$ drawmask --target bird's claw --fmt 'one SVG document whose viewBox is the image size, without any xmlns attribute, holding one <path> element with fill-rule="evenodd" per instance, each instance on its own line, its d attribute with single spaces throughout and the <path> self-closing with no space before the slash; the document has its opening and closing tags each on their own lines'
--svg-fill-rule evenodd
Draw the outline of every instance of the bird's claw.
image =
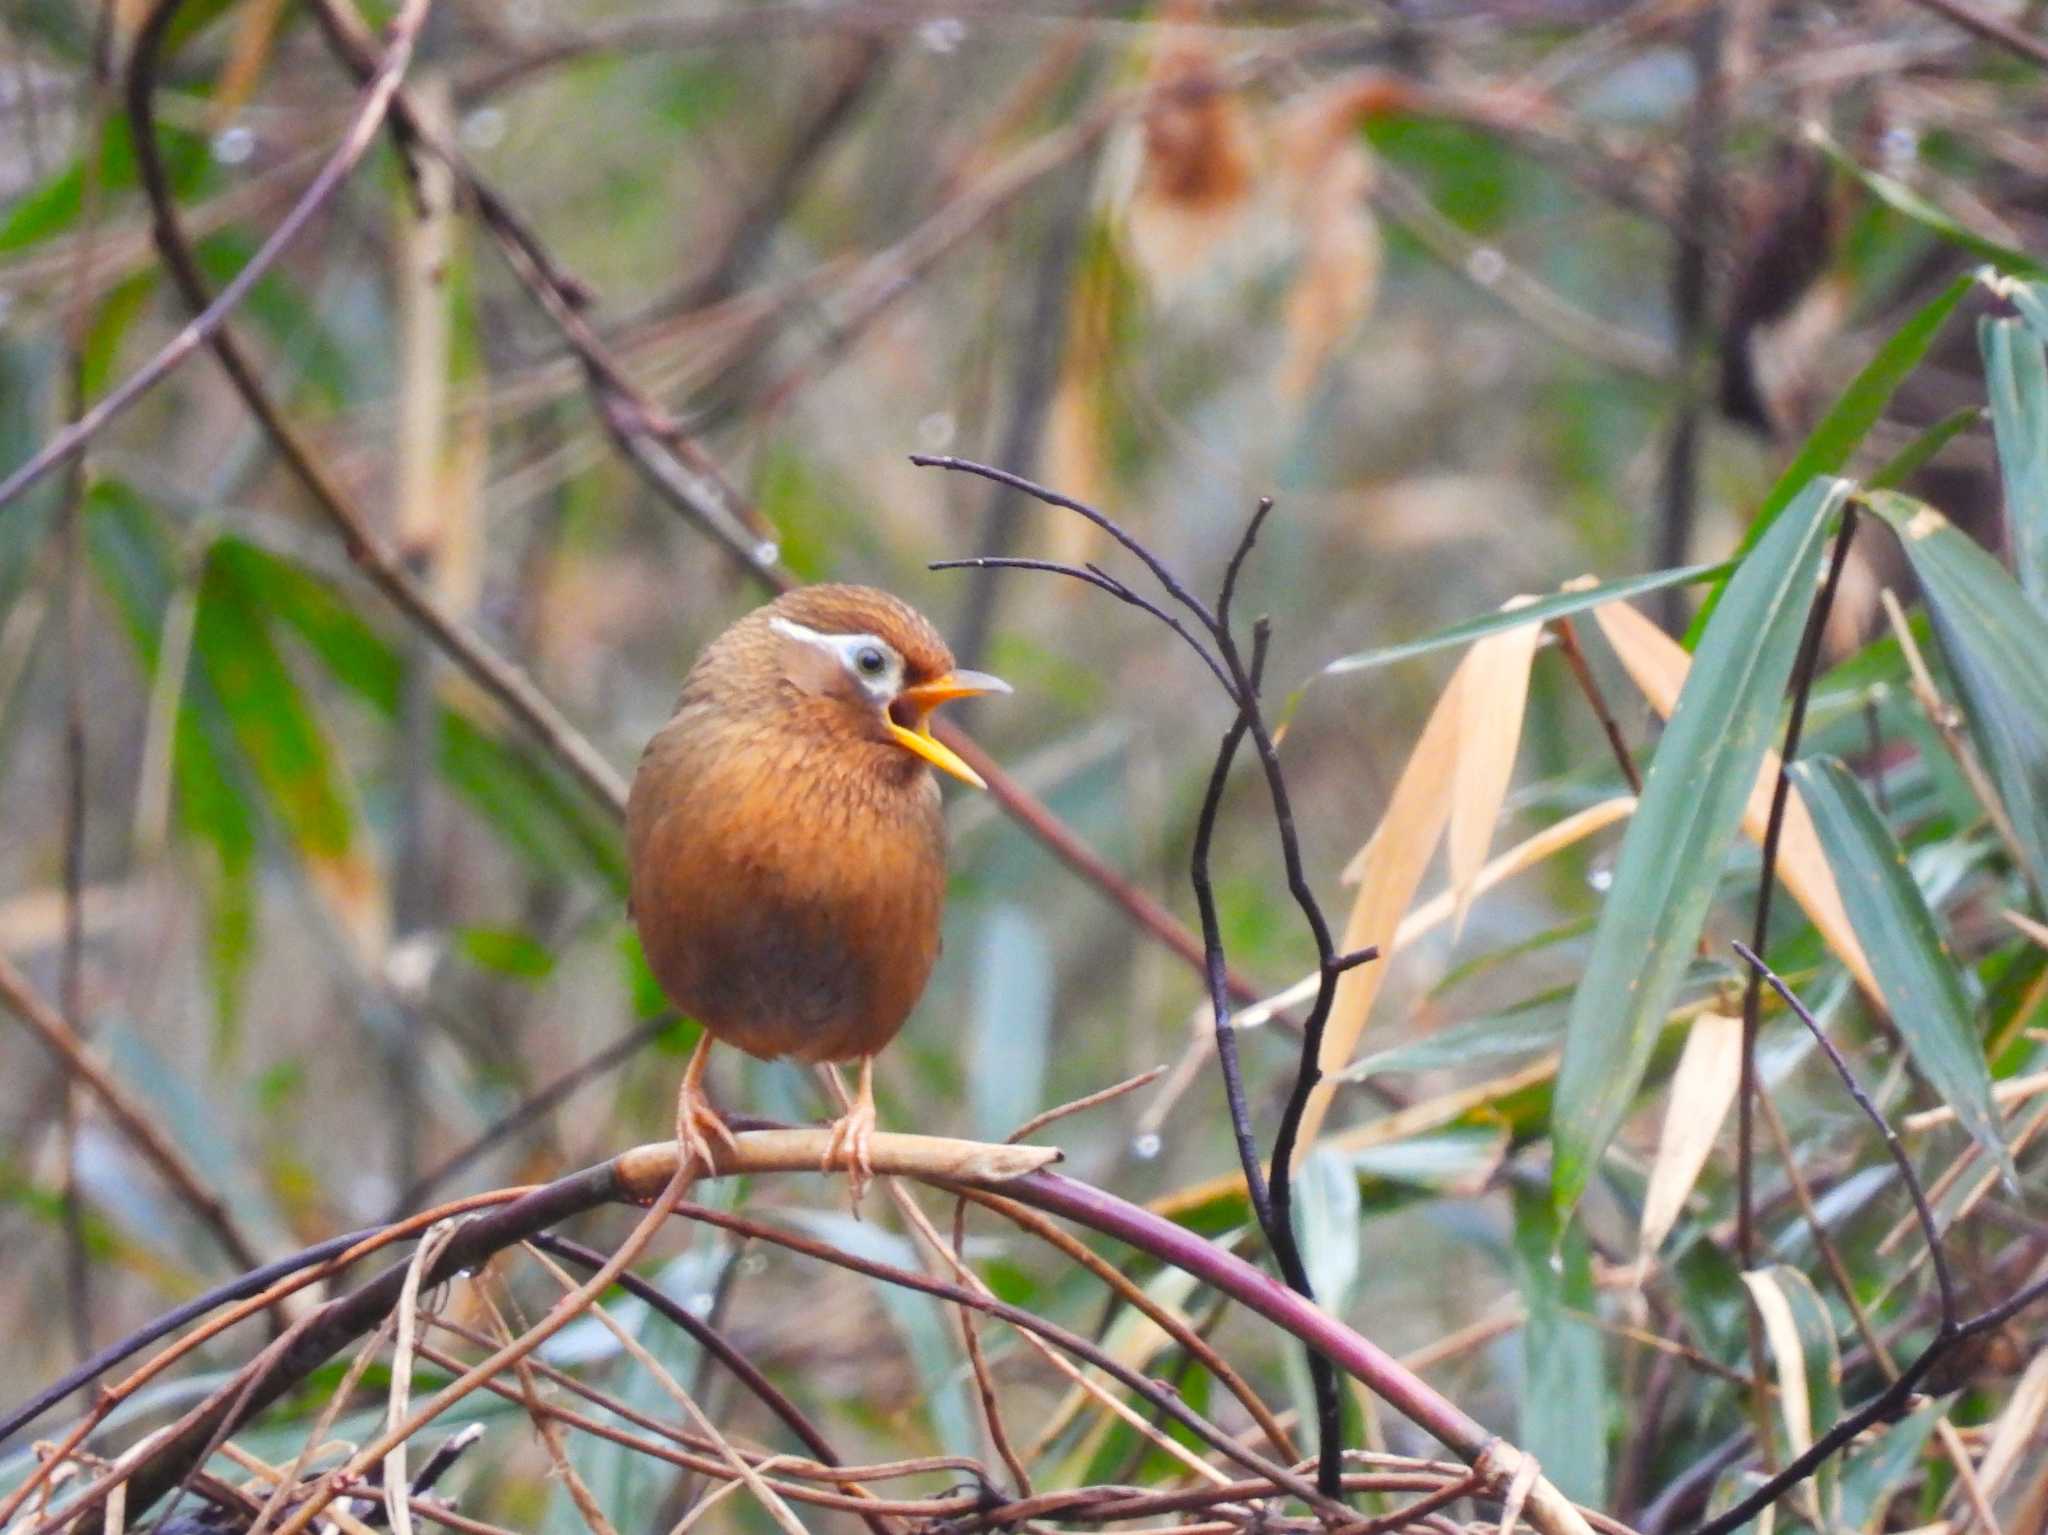
<svg viewBox="0 0 2048 1535">
<path fill-rule="evenodd" d="M 867 1187 L 873 1180 L 872 1140 L 877 1122 L 874 1104 L 871 1099 L 855 1101 L 845 1114 L 833 1123 L 827 1148 L 821 1162 L 821 1171 L 829 1172 L 844 1170 L 848 1174 L 851 1203 L 857 1211 Z"/>
<path fill-rule="evenodd" d="M 716 1165 L 711 1142 L 714 1137 L 736 1152 L 738 1148 L 735 1133 L 702 1093 L 686 1084 L 678 1099 L 676 1118 L 676 1140 L 680 1156 L 696 1163 L 703 1174 L 712 1172 Z"/>
</svg>

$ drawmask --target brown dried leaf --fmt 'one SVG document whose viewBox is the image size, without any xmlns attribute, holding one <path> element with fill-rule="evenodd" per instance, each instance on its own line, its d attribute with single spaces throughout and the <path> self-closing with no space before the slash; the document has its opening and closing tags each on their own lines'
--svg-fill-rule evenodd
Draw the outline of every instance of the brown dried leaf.
<svg viewBox="0 0 2048 1535">
<path fill-rule="evenodd" d="M 1707 1011 L 1694 1019 L 1671 1083 L 1662 1133 L 1647 1185 L 1640 1225 L 1636 1277 L 1638 1285 L 1675 1222 L 1707 1161 L 1740 1083 L 1742 1019 Z"/>
<path fill-rule="evenodd" d="M 1448 835 L 1454 934 L 1462 930 L 1510 784 L 1519 746 L 1533 659 L 1543 630 L 1535 622 L 1478 640 L 1461 668 L 1466 677 L 1459 691 L 1458 735 Z M 1533 599 L 1518 596 L 1505 607 L 1525 606 Z"/>
<path fill-rule="evenodd" d="M 1347 971 L 1338 984 L 1319 1057 L 1324 1076 L 1308 1100 L 1298 1137 L 1297 1160 L 1313 1146 L 1335 1088 L 1334 1077 L 1351 1059 L 1387 970 L 1398 925 L 1414 896 L 1448 821 L 1459 731 L 1460 695 L 1473 658 L 1469 654 L 1456 670 L 1432 712 L 1375 831 L 1345 871 L 1345 878 L 1361 882 L 1340 946 L 1347 952 L 1374 943 L 1383 947 L 1380 961 Z"/>
<path fill-rule="evenodd" d="M 1354 130 L 1362 105 L 1358 86 L 1346 83 L 1314 95 L 1283 117 L 1276 132 L 1278 167 L 1293 226 L 1305 241 L 1296 277 L 1287 297 L 1284 313 L 1286 349 L 1279 367 L 1277 389 L 1284 400 L 1299 401 L 1309 392 L 1334 349 L 1372 309 L 1383 259 L 1379 232 L 1367 202 L 1374 178 L 1372 158 Z"/>
<path fill-rule="evenodd" d="M 1777 875 L 1869 998 L 1882 1003 L 1882 997 L 1849 920 L 1809 814 L 1795 787 L 1789 798 L 1779 843 Z M 1628 603 L 1616 601 L 1593 609 L 1595 619 L 1635 684 L 1661 718 L 1669 719 L 1692 660 L 1683 648 Z M 1777 751 L 1767 751 L 1744 811 L 1742 829 L 1752 841 L 1762 843 L 1781 762 Z"/>
<path fill-rule="evenodd" d="M 1987 1498 L 1996 1498 L 2004 1491 L 2015 1471 L 2032 1462 L 2022 1457 L 2037 1453 L 2044 1423 L 2048 1423 L 2048 1347 L 2035 1354 L 1994 1425 L 1990 1443 L 1978 1468 L 1978 1479 Z"/>
<path fill-rule="evenodd" d="M 1250 206 L 1261 157 L 1258 133 L 1240 92 L 1223 87 L 1221 62 L 1213 42 L 1199 33 L 1169 24 L 1159 29 L 1159 41 L 1148 70 L 1148 84 L 1158 92 L 1138 127 L 1136 179 L 1123 210 L 1123 235 L 1134 268 L 1154 289 L 1173 288 L 1206 262 L 1239 231 Z"/>
</svg>

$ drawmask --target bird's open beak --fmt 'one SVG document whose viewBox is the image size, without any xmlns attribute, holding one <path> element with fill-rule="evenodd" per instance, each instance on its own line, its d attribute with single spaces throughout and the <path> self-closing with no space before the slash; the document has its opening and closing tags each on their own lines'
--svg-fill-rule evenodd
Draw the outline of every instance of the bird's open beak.
<svg viewBox="0 0 2048 1535">
<path fill-rule="evenodd" d="M 905 688 L 897 695 L 887 726 L 897 743 L 937 768 L 977 788 L 986 788 L 986 782 L 959 755 L 935 738 L 930 729 L 930 715 L 939 706 L 951 700 L 1013 691 L 1008 684 L 991 675 L 968 670 L 957 670 L 932 681 Z M 907 725 L 897 716 L 908 715 Z"/>
</svg>

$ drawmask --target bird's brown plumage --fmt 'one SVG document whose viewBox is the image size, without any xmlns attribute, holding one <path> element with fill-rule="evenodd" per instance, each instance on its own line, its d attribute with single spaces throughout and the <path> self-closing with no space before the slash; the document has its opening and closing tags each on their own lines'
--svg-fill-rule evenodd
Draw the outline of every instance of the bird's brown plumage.
<svg viewBox="0 0 2048 1535">
<path fill-rule="evenodd" d="M 898 1032 L 928 981 L 937 954 L 945 878 L 945 841 L 939 788 L 927 763 L 890 736 L 886 714 L 869 702 L 801 688 L 788 674 L 788 644 L 771 621 L 780 618 L 827 635 L 874 634 L 901 654 L 906 686 L 949 676 L 954 662 L 942 638 L 922 616 L 887 593 L 855 586 L 820 586 L 794 591 L 737 621 L 704 651 L 684 683 L 675 717 L 649 742 L 632 786 L 627 816 L 632 908 L 650 966 L 671 998 L 718 1039 L 758 1056 L 834 1062 L 874 1054 Z"/>
</svg>

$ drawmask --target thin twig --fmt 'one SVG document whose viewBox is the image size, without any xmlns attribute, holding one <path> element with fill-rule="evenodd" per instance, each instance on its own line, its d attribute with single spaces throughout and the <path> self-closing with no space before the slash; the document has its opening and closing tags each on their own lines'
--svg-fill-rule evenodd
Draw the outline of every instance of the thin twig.
<svg viewBox="0 0 2048 1535">
<path fill-rule="evenodd" d="M 1301 1295 L 1312 1293 L 1291 1217 L 1291 1175 L 1297 1139 L 1308 1102 L 1320 1078 L 1323 1035 L 1340 974 L 1371 955 L 1339 956 L 1326 918 L 1306 878 L 1284 773 L 1257 700 L 1268 633 L 1264 619 L 1254 623 L 1251 661 L 1247 665 L 1231 628 L 1230 609 L 1240 573 L 1273 506 L 1270 499 L 1260 500 L 1226 566 L 1215 611 L 1208 609 L 1151 549 L 1101 510 L 1014 473 L 953 457 L 911 455 L 912 463 L 978 475 L 1084 518 L 1137 558 L 1164 590 L 1207 631 L 1214 653 L 1171 616 L 1133 593 L 1097 566 L 1079 567 L 1036 561 L 1030 568 L 1051 570 L 1099 587 L 1156 615 L 1216 673 L 1238 714 L 1221 742 L 1197 827 L 1191 877 L 1203 924 L 1205 966 L 1232 1129 L 1253 1209 L 1284 1278 Z M 1246 734 L 1251 735 L 1268 787 L 1290 893 L 1315 939 L 1318 957 L 1319 987 L 1305 1026 L 1296 1074 L 1276 1136 L 1270 1181 L 1261 1167 L 1231 1033 L 1220 928 L 1207 873 L 1209 849 L 1227 775 Z M 1341 1404 L 1333 1365 L 1311 1352 L 1309 1366 L 1317 1401 L 1321 1451 L 1320 1488 L 1332 1498 L 1341 1471 Z"/>
<path fill-rule="evenodd" d="M 336 194 L 374 140 L 389 109 L 426 13 L 427 0 L 409 0 L 391 26 L 385 50 L 366 80 L 357 108 L 335 149 L 293 207 L 234 278 L 161 350 L 0 482 L 1 508 L 56 466 L 72 458 L 105 427 L 212 338 L 270 268 Z M 144 82 L 153 81 L 153 63 L 171 17 L 179 10 L 184 0 L 162 0 L 140 29 L 134 46 L 137 62 L 147 60 Z"/>
<path fill-rule="evenodd" d="M 1924 1188 L 1899 1137 L 1857 1079 L 1853 1071 L 1807 1007 L 1775 971 L 1749 947 L 1738 940 L 1731 943 L 1736 953 L 1785 1001 L 1823 1050 L 1856 1104 L 1880 1134 L 1912 1200 L 1935 1274 L 1940 1298 L 1942 1332 L 1953 1332 L 1960 1323 L 1956 1288 L 1944 1252 L 1940 1230 Z"/>
<path fill-rule="evenodd" d="M 68 1081 L 80 1083 L 96 1097 L 119 1130 L 209 1230 L 232 1261 L 245 1268 L 258 1268 L 262 1262 L 252 1241 L 244 1234 L 224 1201 L 166 1131 L 157 1124 L 145 1105 L 94 1060 L 60 1015 L 35 994 L 11 963 L 0 955 L 0 1002 L 16 1015 L 64 1067 Z"/>
<path fill-rule="evenodd" d="M 1767 944 L 1780 841 L 1791 791 L 1790 764 L 1796 760 L 1827 619 L 1840 584 L 1858 519 L 1853 505 L 1845 509 L 1827 576 L 1806 623 L 1792 678 L 1792 702 L 1779 757 L 1779 767 L 1762 844 L 1751 948 L 1760 952 Z M 1754 1100 L 1760 1089 L 1756 1062 L 1760 999 L 1760 976 L 1753 970 L 1744 989 L 1742 1016 L 1742 1049 L 1738 1103 L 1736 1247 L 1742 1269 L 1753 1269 L 1757 1263 L 1754 1200 Z M 1769 1404 L 1760 1387 L 1765 1377 L 1761 1319 L 1753 1306 L 1746 1309 L 1753 1389 L 1751 1405 L 1760 1443 L 1770 1455 Z"/>
<path fill-rule="evenodd" d="M 166 267 L 184 300 L 204 317 L 216 316 L 197 338 L 210 345 L 251 413 L 341 538 L 349 555 L 392 604 L 523 725 L 603 804 L 622 815 L 626 786 L 614 768 L 516 666 L 492 650 L 414 577 L 398 554 L 342 491 L 339 483 L 269 397 L 252 362 L 226 323 L 229 298 L 256 262 L 209 303 L 204 279 L 180 222 L 154 131 L 155 74 L 164 37 L 185 0 L 159 0 L 138 34 L 129 65 L 127 96 L 140 182 L 152 206 L 156 239 Z M 423 21 L 427 0 L 409 0 L 400 37 L 408 39 Z M 388 87 L 379 95 L 380 111 L 396 90 L 397 72 L 380 67 L 374 76 Z M 402 65 L 404 49 L 394 44 L 390 55 Z"/>
</svg>

